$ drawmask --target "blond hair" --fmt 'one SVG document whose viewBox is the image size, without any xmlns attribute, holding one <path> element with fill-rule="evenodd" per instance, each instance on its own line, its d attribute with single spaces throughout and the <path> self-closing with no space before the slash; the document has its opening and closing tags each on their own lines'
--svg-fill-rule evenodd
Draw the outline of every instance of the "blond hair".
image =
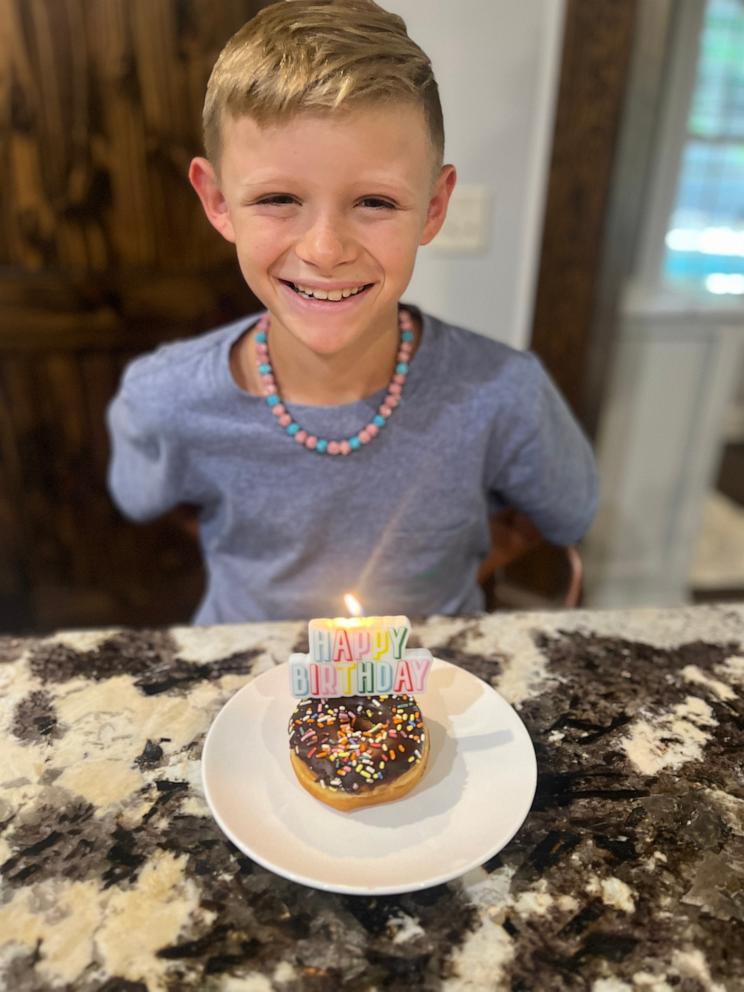
<svg viewBox="0 0 744 992">
<path fill-rule="evenodd" d="M 444 149 L 444 129 L 438 89 L 429 58 L 408 36 L 404 19 L 381 8 L 371 0 L 281 0 L 261 10 L 229 40 L 218 57 L 208 82 L 203 114 L 203 129 L 206 154 L 216 167 L 219 161 L 221 126 L 225 113 L 235 118 L 248 114 L 261 126 L 283 121 L 302 111 L 324 113 L 366 104 L 407 101 L 423 109 L 437 169 L 442 165 Z"/>
</svg>

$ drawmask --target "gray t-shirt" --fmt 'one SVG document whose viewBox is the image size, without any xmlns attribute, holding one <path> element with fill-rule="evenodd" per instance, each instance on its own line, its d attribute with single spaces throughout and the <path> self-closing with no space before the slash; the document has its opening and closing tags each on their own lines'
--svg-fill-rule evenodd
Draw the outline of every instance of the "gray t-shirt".
<svg viewBox="0 0 744 992">
<path fill-rule="evenodd" d="M 422 314 L 423 335 L 411 364 L 402 402 L 375 440 L 349 456 L 318 455 L 303 448 L 281 430 L 263 399 L 249 395 L 234 382 L 229 365 L 230 348 L 258 318 L 246 318 L 196 338 L 163 346 L 129 365 L 107 415 L 113 448 L 108 480 L 114 500 L 127 516 L 144 522 L 184 502 L 200 507 L 200 539 L 208 576 L 207 590 L 194 621 L 201 624 L 343 615 L 343 593 L 357 594 L 368 614 L 451 614 L 481 610 L 483 603 L 475 572 L 490 546 L 488 514 L 507 505 L 527 514 L 547 539 L 557 544 L 575 543 L 585 532 L 595 512 L 598 482 L 590 446 L 536 357 Z M 383 391 L 358 402 L 334 407 L 293 405 L 292 415 L 307 430 L 326 439 L 350 436 L 371 420 L 383 398 Z"/>
</svg>

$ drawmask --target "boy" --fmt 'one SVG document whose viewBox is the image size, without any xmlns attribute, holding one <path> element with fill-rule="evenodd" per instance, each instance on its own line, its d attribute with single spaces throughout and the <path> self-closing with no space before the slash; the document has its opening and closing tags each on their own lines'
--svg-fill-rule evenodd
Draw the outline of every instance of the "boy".
<svg viewBox="0 0 744 992">
<path fill-rule="evenodd" d="M 554 543 L 572 543 L 582 536 L 595 512 L 596 482 L 592 451 L 535 358 L 398 305 L 412 272 L 418 246 L 430 242 L 443 224 L 456 170 L 443 162 L 444 133 L 437 88 L 428 57 L 408 38 L 403 21 L 368 0 L 285 0 L 263 10 L 228 42 L 210 76 L 204 110 L 205 158 L 194 158 L 188 175 L 210 222 L 235 247 L 242 274 L 268 313 L 165 348 L 132 364 L 108 415 L 113 447 L 109 486 L 122 510 L 135 519 L 147 520 L 181 503 L 196 504 L 209 584 L 195 622 L 204 623 L 324 616 L 341 612 L 344 592 L 355 591 L 368 613 L 458 613 L 483 607 L 475 573 L 489 549 L 488 513 L 511 506 Z"/>
</svg>

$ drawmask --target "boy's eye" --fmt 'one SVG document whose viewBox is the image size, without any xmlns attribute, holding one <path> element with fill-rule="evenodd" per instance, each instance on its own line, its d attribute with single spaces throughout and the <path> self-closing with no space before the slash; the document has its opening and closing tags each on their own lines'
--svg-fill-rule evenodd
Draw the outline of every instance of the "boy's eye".
<svg viewBox="0 0 744 992">
<path fill-rule="evenodd" d="M 255 201 L 257 205 L 286 205 L 295 203 L 296 199 L 291 194 L 270 194 Z"/>
<path fill-rule="evenodd" d="M 363 198 L 360 202 L 360 205 L 368 208 L 379 209 L 395 209 L 396 205 L 391 201 L 381 197 L 372 196 Z"/>
</svg>

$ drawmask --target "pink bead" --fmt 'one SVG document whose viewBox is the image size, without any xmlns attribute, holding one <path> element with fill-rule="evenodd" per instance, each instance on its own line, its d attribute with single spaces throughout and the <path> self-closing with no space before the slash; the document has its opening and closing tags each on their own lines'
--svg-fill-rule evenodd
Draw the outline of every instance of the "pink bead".
<svg viewBox="0 0 744 992">
<path fill-rule="evenodd" d="M 268 348 L 266 344 L 261 342 L 257 342 L 255 346 L 255 351 L 258 356 L 263 356 L 268 354 Z"/>
<path fill-rule="evenodd" d="M 348 441 L 345 440 L 339 443 L 339 450 L 342 455 L 348 455 L 351 451 L 351 447 Z"/>
<path fill-rule="evenodd" d="M 379 429 L 376 424 L 370 423 L 364 430 L 370 439 L 376 437 L 379 432 Z M 360 436 L 361 438 L 361 431 Z"/>
<path fill-rule="evenodd" d="M 283 413 L 278 419 L 279 426 L 286 427 L 293 421 L 291 417 L 288 413 Z"/>
<path fill-rule="evenodd" d="M 379 410 L 379 412 L 383 417 L 388 418 L 392 415 L 392 409 L 387 405 L 382 405 Z"/>
<path fill-rule="evenodd" d="M 367 429 L 363 429 L 358 432 L 358 437 L 362 444 L 367 444 L 371 440 L 371 436 Z"/>
<path fill-rule="evenodd" d="M 399 405 L 400 401 L 400 397 L 397 395 L 389 393 L 385 399 L 385 405 L 391 409 L 395 409 Z"/>
<path fill-rule="evenodd" d="M 402 385 L 397 382 L 392 382 L 388 387 L 388 394 L 393 395 L 399 396 L 402 391 Z"/>
<path fill-rule="evenodd" d="M 276 393 L 276 386 L 272 383 L 270 384 L 264 383 L 263 390 L 266 395 L 270 395 Z"/>
<path fill-rule="evenodd" d="M 300 429 L 294 436 L 294 440 L 298 443 L 304 445 L 307 438 L 307 431 Z"/>
<path fill-rule="evenodd" d="M 410 358 L 412 350 L 412 347 L 408 346 L 402 346 L 398 352 L 397 357 L 397 361 L 403 361 L 407 362 Z"/>
<path fill-rule="evenodd" d="M 313 450 L 316 448 L 318 439 L 315 435 L 310 435 L 306 437 L 304 444 L 305 443 L 306 448 Z"/>
<path fill-rule="evenodd" d="M 338 443 L 334 441 L 330 441 L 327 448 L 327 453 L 331 455 L 337 455 L 340 451 L 340 447 Z"/>
<path fill-rule="evenodd" d="M 286 409 L 283 404 L 280 403 L 275 405 L 271 408 L 274 416 L 278 418 L 286 413 Z"/>
<path fill-rule="evenodd" d="M 265 374 L 261 376 L 262 382 L 265 386 L 274 385 L 275 381 L 273 375 L 269 374 Z"/>
</svg>

